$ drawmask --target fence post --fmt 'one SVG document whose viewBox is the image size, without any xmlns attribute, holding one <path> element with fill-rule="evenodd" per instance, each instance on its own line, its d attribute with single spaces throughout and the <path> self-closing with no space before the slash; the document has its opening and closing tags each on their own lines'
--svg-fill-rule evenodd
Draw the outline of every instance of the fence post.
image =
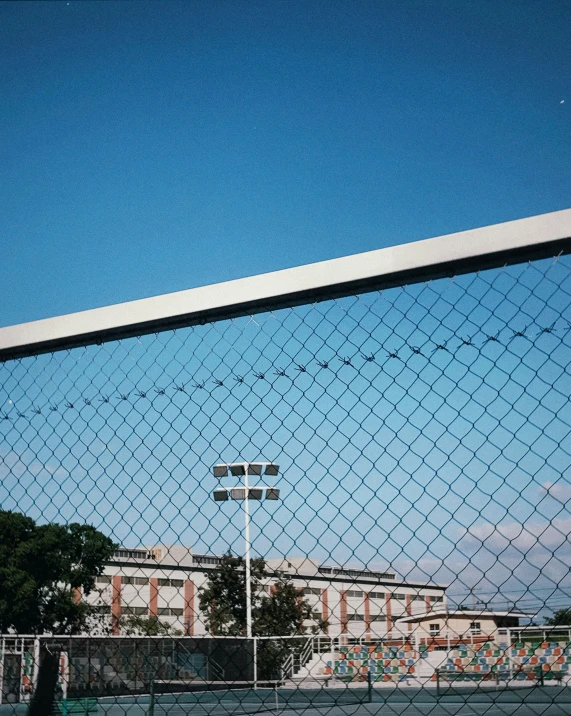
<svg viewBox="0 0 571 716">
<path fill-rule="evenodd" d="M 372 703 L 373 701 L 373 684 L 372 677 L 371 668 L 369 665 L 369 669 L 367 674 L 368 690 L 368 703 Z"/>
<path fill-rule="evenodd" d="M 151 679 L 149 687 L 149 706 L 147 716 L 154 716 L 155 697 L 154 684 L 154 679 Z"/>
<path fill-rule="evenodd" d="M 253 637 L 253 667 L 254 687 L 255 691 L 257 688 L 258 673 L 257 664 L 257 637 Z"/>
</svg>

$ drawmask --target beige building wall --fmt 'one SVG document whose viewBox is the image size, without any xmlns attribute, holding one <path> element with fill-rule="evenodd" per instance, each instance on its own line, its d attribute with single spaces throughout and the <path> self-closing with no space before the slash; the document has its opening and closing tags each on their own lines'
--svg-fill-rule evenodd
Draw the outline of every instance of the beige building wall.
<svg viewBox="0 0 571 716">
<path fill-rule="evenodd" d="M 131 560 L 107 566 L 104 573 L 97 581 L 96 590 L 84 599 L 101 610 L 91 633 L 110 631 L 113 615 L 146 617 L 154 614 L 183 634 L 206 635 L 207 629 L 199 609 L 199 590 L 208 582 L 208 573 L 195 568 L 190 569 L 192 554 L 188 548 L 174 546 L 166 547 L 153 548 L 155 559 L 145 559 L 137 566 Z M 429 605 L 434 609 L 445 605 L 442 588 L 407 585 L 376 585 L 354 580 L 331 580 L 318 573 L 318 563 L 305 558 L 279 560 L 279 566 L 296 587 L 304 590 L 304 596 L 321 617 L 325 611 L 329 621 L 328 636 L 336 637 L 343 633 L 355 638 L 379 638 L 400 630 L 394 625 L 394 619 L 426 610 Z M 276 578 L 266 578 L 263 588 L 269 594 Z M 169 569 L 169 563 L 178 562 L 189 569 Z M 116 588 L 121 577 L 120 589 Z"/>
<path fill-rule="evenodd" d="M 472 615 L 464 617 L 451 616 L 432 617 L 419 623 L 413 623 L 413 633 L 417 638 L 428 639 L 435 636 L 442 638 L 448 637 L 452 638 L 478 636 L 494 635 L 497 630 L 497 624 L 493 617 L 485 616 L 480 616 Z M 471 625 L 474 622 L 480 625 L 480 630 L 471 630 Z M 431 625 L 438 625 L 439 631 L 437 635 L 430 628 Z"/>
</svg>

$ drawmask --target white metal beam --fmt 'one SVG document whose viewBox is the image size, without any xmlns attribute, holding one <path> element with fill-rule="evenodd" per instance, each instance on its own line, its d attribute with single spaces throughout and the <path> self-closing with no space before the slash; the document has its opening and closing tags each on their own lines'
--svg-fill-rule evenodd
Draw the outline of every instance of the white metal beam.
<svg viewBox="0 0 571 716">
<path fill-rule="evenodd" d="M 468 272 L 571 251 L 571 209 L 559 211 L 504 223 L 255 276 L 32 322 L 0 328 L 0 360 L 153 332 L 178 326 L 189 325 L 371 290 Z"/>
</svg>

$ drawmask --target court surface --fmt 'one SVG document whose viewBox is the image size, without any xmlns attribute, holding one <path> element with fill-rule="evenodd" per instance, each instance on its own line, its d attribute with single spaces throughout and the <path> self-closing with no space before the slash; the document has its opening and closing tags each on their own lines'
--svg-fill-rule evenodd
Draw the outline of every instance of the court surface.
<svg viewBox="0 0 571 716">
<path fill-rule="evenodd" d="M 336 703 L 336 693 L 326 694 L 322 692 L 313 705 L 311 692 L 307 693 L 307 703 L 296 703 L 299 695 L 281 689 L 277 692 L 263 689 L 238 695 L 231 693 L 220 695 L 212 693 L 195 696 L 187 694 L 160 696 L 155 701 L 152 716 L 223 716 L 233 714 L 276 713 L 309 716 L 478 716 L 571 716 L 571 688 L 534 688 L 496 691 L 478 689 L 471 693 L 443 695 L 438 696 L 434 690 L 420 689 L 392 690 L 376 689 L 371 693 L 372 703 L 341 703 L 341 698 L 368 701 L 368 695 L 363 692 L 350 694 L 345 689 Z M 149 712 L 150 701 L 147 696 L 134 700 L 126 697 L 114 699 L 103 699 L 99 701 L 99 716 L 151 716 Z M 325 697 L 327 702 L 318 702 Z"/>
<path fill-rule="evenodd" d="M 560 704 L 554 703 L 549 704 L 477 703 L 411 703 L 387 702 L 353 706 L 324 706 L 317 708 L 286 709 L 283 714 L 301 714 L 305 716 L 436 716 L 571 716 L 571 703 Z M 154 716 L 180 716 L 188 714 L 221 716 L 238 712 L 222 705 L 210 710 L 186 704 L 165 709 L 155 707 Z M 100 716 L 147 716 L 148 711 L 140 705 L 115 705 L 100 706 L 99 711 Z M 279 711 L 269 711 L 265 713 L 279 713 Z"/>
<path fill-rule="evenodd" d="M 195 694 L 158 694 L 152 703 L 149 695 L 109 697 L 97 700 L 97 716 L 227 716 L 245 714 L 275 714 L 313 716 L 560 716 L 571 716 L 571 688 L 559 688 L 504 689 L 503 691 L 477 689 L 473 693 L 438 695 L 435 690 L 421 689 L 374 689 L 371 694 L 331 691 L 325 694 L 322 690 L 315 701 L 310 691 L 304 695 L 292 691 L 267 689 L 249 690 L 239 694 L 231 692 L 222 693 L 210 692 Z M 1 716 L 26 716 L 28 709 L 26 704 L 5 704 L 0 707 Z"/>
</svg>

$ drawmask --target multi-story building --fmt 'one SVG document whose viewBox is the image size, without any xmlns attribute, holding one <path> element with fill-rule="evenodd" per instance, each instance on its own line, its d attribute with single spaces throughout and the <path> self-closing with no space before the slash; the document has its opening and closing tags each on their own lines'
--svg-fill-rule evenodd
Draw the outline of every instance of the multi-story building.
<svg viewBox="0 0 571 716">
<path fill-rule="evenodd" d="M 291 580 L 303 593 L 314 609 L 328 624 L 328 636 L 368 637 L 377 638 L 403 632 L 403 627 L 394 624 L 401 618 L 431 611 L 446 606 L 445 585 L 407 581 L 397 577 L 395 573 L 320 564 L 312 558 L 266 559 L 268 573 L 260 588 L 270 594 L 273 583 L 281 577 Z M 184 634 L 194 636 L 207 635 L 206 623 L 199 609 L 199 589 L 207 584 L 209 574 L 220 562 L 221 556 L 193 553 L 191 549 L 180 545 L 163 545 L 151 548 L 121 548 L 116 550 L 113 560 L 105 567 L 104 574 L 97 578 L 97 590 L 88 596 L 88 601 L 94 604 L 114 633 L 119 633 L 123 615 L 156 616 Z M 404 630 L 412 630 L 412 625 L 405 625 Z"/>
</svg>

